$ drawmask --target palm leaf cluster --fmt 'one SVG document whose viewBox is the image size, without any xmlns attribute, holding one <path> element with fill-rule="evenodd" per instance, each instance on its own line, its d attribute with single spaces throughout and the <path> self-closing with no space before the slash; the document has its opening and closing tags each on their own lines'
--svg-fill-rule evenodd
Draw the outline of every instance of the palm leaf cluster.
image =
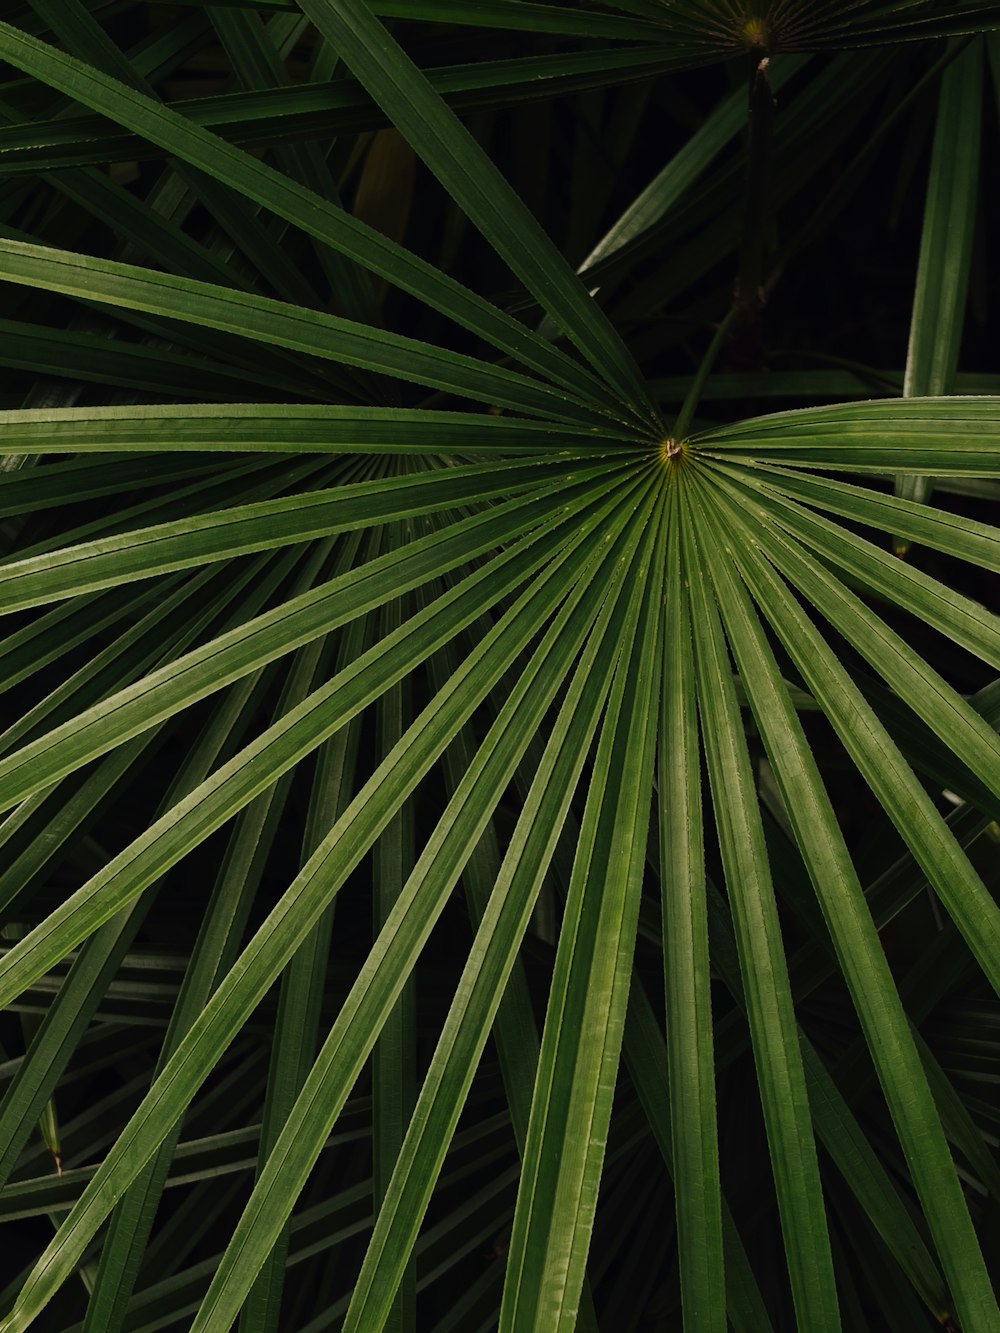
<svg viewBox="0 0 1000 1333">
<path fill-rule="evenodd" d="M 971 0 L 958 4 L 944 4 L 929 0 L 905 0 L 901 3 L 881 3 L 877 0 L 635 0 L 622 7 L 698 44 L 709 45 L 721 53 L 743 50 L 777 51 L 814 50 L 833 46 L 852 48 L 870 44 L 978 31 L 996 21 L 996 8 L 985 0 Z"/>
<path fill-rule="evenodd" d="M 165 7 L 125 0 L 30 0 L 0 21 L 0 273 L 9 302 L 0 325 L 3 721 L 0 748 L 3 1059 L 0 1214 L 11 1240 L 0 1282 L 1 1329 L 153 1330 L 684 1330 L 996 1329 L 997 1069 L 1000 622 L 987 605 L 999 566 L 1000 384 L 960 360 L 995 113 L 1000 5 L 967 4 L 305 0 Z M 826 346 L 778 351 L 773 294 L 804 270 L 822 311 L 825 259 L 905 130 L 902 181 L 920 251 L 905 262 L 904 325 L 891 369 Z M 673 138 L 645 133 L 679 105 Z"/>
</svg>

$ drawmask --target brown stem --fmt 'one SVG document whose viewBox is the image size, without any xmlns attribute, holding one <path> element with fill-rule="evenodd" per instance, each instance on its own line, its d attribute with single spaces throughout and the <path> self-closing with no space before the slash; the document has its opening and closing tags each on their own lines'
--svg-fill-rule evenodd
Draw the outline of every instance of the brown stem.
<svg viewBox="0 0 1000 1333">
<path fill-rule="evenodd" d="M 754 58 L 754 66 L 751 76 L 749 116 L 748 156 L 743 229 L 735 298 L 737 304 L 750 318 L 758 312 L 762 303 L 762 289 L 774 115 L 774 101 L 767 74 L 769 60 Z"/>
</svg>

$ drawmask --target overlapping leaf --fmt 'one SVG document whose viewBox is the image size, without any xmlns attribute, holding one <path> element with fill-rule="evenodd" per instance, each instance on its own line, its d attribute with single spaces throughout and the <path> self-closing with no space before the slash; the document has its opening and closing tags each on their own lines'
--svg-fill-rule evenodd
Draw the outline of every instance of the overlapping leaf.
<svg viewBox="0 0 1000 1333">
<path fill-rule="evenodd" d="M 303 0 L 206 15 L 123 54 L 101 29 L 115 6 L 39 3 L 4 16 L 0 52 L 15 68 L 0 156 L 10 166 L 0 277 L 45 305 L 40 325 L 23 308 L 0 329 L 9 362 L 101 383 L 103 348 L 80 321 L 103 309 L 108 383 L 187 403 L 63 397 L 0 411 L 1 610 L 18 616 L 2 645 L 11 713 L 0 739 L 1 1002 L 26 1011 L 27 1051 L 0 1066 L 9 1082 L 0 1115 L 0 1221 L 56 1213 L 57 1231 L 2 1296 L 4 1333 L 43 1326 L 79 1272 L 88 1287 L 87 1331 L 159 1326 L 416 1330 L 441 1279 L 464 1284 L 435 1327 L 519 1333 L 638 1325 L 648 1306 L 629 1287 L 633 1218 L 621 1201 L 641 1187 L 659 1211 L 635 1252 L 664 1276 L 660 1303 L 697 1333 L 793 1327 L 832 1333 L 885 1293 L 840 1219 L 868 1230 L 913 1319 L 993 1333 L 1000 1315 L 982 1254 L 977 1182 L 996 1198 L 995 1119 L 962 1085 L 973 1059 L 931 1050 L 921 1029 L 932 1006 L 924 963 L 898 970 L 886 939 L 933 895 L 940 994 L 969 976 L 982 1006 L 1000 987 L 1000 919 L 987 845 L 1000 796 L 995 695 L 960 690 L 925 642 L 942 643 L 980 674 L 1000 667 L 1000 623 L 973 588 L 1000 565 L 1000 534 L 985 520 L 891 495 L 882 481 L 905 472 L 976 492 L 1000 467 L 1000 398 L 903 397 L 754 416 L 669 437 L 632 347 L 456 111 L 608 85 L 728 53 L 859 45 L 1000 24 L 996 4 L 562 4 Z M 546 322 L 534 332 L 505 303 L 350 216 L 328 168 L 365 150 L 345 136 L 393 123 L 441 186 L 455 237 L 469 220 Z M 22 209 L 22 170 L 174 157 L 132 195 L 96 172 L 59 170 L 54 191 L 94 215 L 105 200 L 123 249 L 94 258 L 91 231 Z M 61 1126 L 64 1152 L 84 1165 L 47 1180 L 29 1137 L 43 1115 L 49 1146 L 61 1096 L 123 1055 L 122 1026 L 149 1020 L 151 1067 Z M 650 229 L 733 137 L 739 110 L 731 99 L 594 249 L 595 260 Z M 422 70 L 402 21 L 551 40 L 542 52 Z M 160 71 L 182 68 L 186 42 L 212 56 L 205 16 L 246 88 L 175 102 L 154 95 Z M 880 876 L 840 814 L 845 771 L 898 860 Z M 421 309 L 412 336 L 384 327 L 368 274 L 387 280 Z M 730 1084 L 741 1090 L 739 1117 L 762 1122 L 756 1176 L 732 1153 Z M 765 1182 L 783 1237 L 763 1262 L 747 1201 Z M 948 558 L 941 566 L 902 566 L 882 548 L 888 530 Z M 822 398 L 829 381 L 803 370 L 791 389 Z M 254 1166 L 249 1193 L 217 1182 Z M 288 81 L 303 42 L 311 77 Z M 467 1282 L 479 1245 L 492 1259 Z M 301 1263 L 318 1283 L 285 1282 Z"/>
</svg>

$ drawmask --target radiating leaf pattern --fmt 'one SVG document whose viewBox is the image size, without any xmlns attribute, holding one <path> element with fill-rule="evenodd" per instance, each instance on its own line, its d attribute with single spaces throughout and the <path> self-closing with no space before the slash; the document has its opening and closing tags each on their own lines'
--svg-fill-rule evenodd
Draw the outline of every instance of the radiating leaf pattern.
<svg viewBox="0 0 1000 1333">
<path fill-rule="evenodd" d="M 668 254 L 641 314 L 644 262 L 675 236 L 694 279 L 737 262 L 742 175 L 725 156 L 743 121 L 734 93 L 617 216 L 563 252 L 463 115 L 552 98 L 611 98 L 622 123 L 648 78 L 737 56 L 776 61 L 772 85 L 799 99 L 799 126 L 777 116 L 774 161 L 805 164 L 806 134 L 835 96 L 856 123 L 877 99 L 882 57 L 782 55 L 949 36 L 946 97 L 983 53 L 956 36 L 1000 26 L 996 4 L 774 3 L 306 0 L 177 7 L 177 22 L 149 25 L 149 5 L 37 0 L 0 21 L 0 274 L 15 304 L 0 325 L 1 365 L 62 379 L 0 407 L 4 730 L 0 731 L 0 994 L 25 1048 L 0 1064 L 0 1222 L 41 1224 L 0 1291 L 0 1328 L 317 1330 L 499 1329 L 506 1333 L 657 1327 L 709 1333 L 856 1328 L 861 1313 L 993 1333 L 1000 1315 L 984 1251 L 1000 1207 L 995 1107 L 967 1089 L 995 1081 L 1000 922 L 990 848 L 1000 807 L 1000 693 L 958 689 L 932 639 L 996 682 L 1000 621 L 957 570 L 1000 573 L 1000 533 L 976 507 L 925 504 L 892 492 L 899 477 L 933 477 L 940 494 L 994 500 L 1000 464 L 1000 395 L 920 396 L 893 370 L 867 400 L 860 369 L 710 372 L 717 352 L 754 361 L 763 315 L 734 303 L 694 374 L 656 381 L 644 321 L 685 287 Z M 385 236 L 351 211 L 367 134 L 389 123 L 418 160 L 413 211 L 441 199 L 440 249 Z M 896 964 L 891 926 L 934 914 L 926 955 Z M 849 782 L 884 843 L 876 858 L 843 813 Z M 734 1162 L 733 1106 L 757 1134 L 757 1175 Z M 187 70 L 222 67 L 223 92 L 173 97 Z M 477 61 L 425 59 L 428 31 L 485 52 Z M 59 1131 L 67 1169 L 52 1178 L 34 1136 L 41 1120 L 50 1153 Z M 885 548 L 886 531 L 936 557 L 906 565 Z M 39 170 L 50 207 L 33 211 L 22 184 Z M 973 1015 L 962 1027 L 948 1006 L 959 978 Z M 577 162 L 573 206 L 586 210 L 590 168 Z M 767 1215 L 775 1252 L 763 1261 L 755 1219 Z M 660 1305 L 628 1265 L 635 1246 Z M 950 312 L 949 385 L 961 330 Z M 979 147 L 962 160 L 969 199 Z M 819 405 L 767 412 L 799 395 Z M 747 410 L 714 415 L 729 393 Z"/>
</svg>

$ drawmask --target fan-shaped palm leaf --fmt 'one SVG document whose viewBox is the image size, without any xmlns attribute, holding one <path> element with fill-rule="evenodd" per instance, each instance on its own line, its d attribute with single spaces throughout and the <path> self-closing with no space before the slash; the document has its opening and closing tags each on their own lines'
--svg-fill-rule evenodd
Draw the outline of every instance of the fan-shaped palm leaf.
<svg viewBox="0 0 1000 1333">
<path fill-rule="evenodd" d="M 996 672 L 1000 621 L 949 572 L 1000 570 L 1000 535 L 987 522 L 890 493 L 898 473 L 979 486 L 1000 471 L 1000 398 L 909 396 L 700 423 L 693 418 L 714 354 L 749 312 L 737 301 L 670 427 L 628 341 L 441 93 L 525 88 L 543 67 L 554 89 L 664 68 L 658 45 L 681 37 L 677 61 L 983 30 L 1000 21 L 997 6 L 863 3 L 381 4 L 317 0 L 212 15 L 235 74 L 276 86 L 178 108 L 158 99 L 148 49 L 123 54 L 100 29 L 103 6 L 73 3 L 14 12 L 0 27 L 0 55 L 32 82 L 11 84 L 11 198 L 23 168 L 59 164 L 54 190 L 96 212 L 108 200 L 127 247 L 101 259 L 12 207 L 0 238 L 0 274 L 11 286 L 130 322 L 136 340 L 110 346 L 111 381 L 198 402 L 29 405 L 0 411 L 2 518 L 51 514 L 0 562 L 2 611 L 24 613 L 1 647 L 15 708 L 0 739 L 0 908 L 9 946 L 0 958 L 0 1003 L 26 1010 L 27 1053 L 11 1062 L 0 1127 L 2 1220 L 54 1215 L 57 1232 L 3 1296 L 5 1333 L 40 1327 L 76 1272 L 89 1288 L 88 1331 L 187 1323 L 193 1329 L 415 1329 L 417 1297 L 484 1235 L 498 1255 L 437 1326 L 543 1333 L 596 1326 L 592 1240 L 662 1161 L 673 1178 L 677 1281 L 685 1330 L 840 1329 L 880 1284 L 845 1257 L 841 1213 L 867 1228 L 916 1310 L 975 1333 L 1000 1324 L 967 1178 L 997 1197 L 993 1111 L 955 1088 L 991 1049 L 925 1041 L 914 976 L 898 977 L 882 933 L 929 886 L 943 926 L 942 970 L 974 977 L 983 1014 L 1000 988 L 1000 913 L 978 852 L 1000 805 L 996 691 L 966 697 L 918 646 L 925 632 Z M 545 321 L 540 328 L 347 213 L 316 136 L 392 123 Z M 99 1102 L 114 1132 L 72 1120 L 81 1166 L 44 1180 L 27 1141 L 44 1113 L 49 1151 L 59 1152 L 52 1094 L 103 1067 L 105 1027 L 132 1004 L 167 1029 L 142 1077 Z M 587 47 L 428 76 L 381 23 L 399 18 L 644 43 L 606 60 Z M 781 1279 L 761 1272 L 718 1110 L 747 1051 L 782 1241 Z M 734 133 L 734 105 L 727 101 L 680 165 L 642 195 L 593 256 L 619 251 L 691 189 Z M 125 200 L 81 164 L 129 148 L 119 129 L 170 157 L 154 192 Z M 896 851 L 896 866 L 874 875 L 841 818 L 836 782 L 846 770 Z M 11 319 L 9 361 L 96 375 L 85 331 L 51 329 L 25 351 Z M 435 969 L 430 1002 L 422 969 L 462 890 L 473 918 L 465 952 Z M 170 775 L 116 841 L 97 817 L 162 764 Z M 284 85 L 285 57 L 306 32 L 320 74 L 342 59 L 355 82 Z M 371 274 L 421 306 L 417 335 L 381 328 Z M 182 955 L 156 950 L 144 924 L 175 902 L 195 918 Z M 314 1300 L 283 1304 L 286 1270 L 335 1254 Z M 910 568 L 882 548 L 886 530 L 955 563 Z M 808 1006 L 830 995 L 840 1035 L 825 1039 Z M 328 1163 L 371 1132 L 370 1167 Z M 218 1175 L 254 1166 L 252 1189 L 220 1191 Z M 249 382 L 265 385 L 272 402 L 231 401 Z M 196 205 L 210 218 L 209 246 L 192 241 Z M 301 255 L 325 295 L 302 294 Z M 182 40 L 216 49 L 195 19 Z M 18 691 L 36 667 L 40 684 L 23 708 Z M 882 1098 L 858 1105 L 869 1069 Z M 942 789 L 968 804 L 946 819 Z M 184 1182 L 194 1203 L 163 1206 Z M 263 1061 L 258 1028 L 277 1042 Z"/>
</svg>

